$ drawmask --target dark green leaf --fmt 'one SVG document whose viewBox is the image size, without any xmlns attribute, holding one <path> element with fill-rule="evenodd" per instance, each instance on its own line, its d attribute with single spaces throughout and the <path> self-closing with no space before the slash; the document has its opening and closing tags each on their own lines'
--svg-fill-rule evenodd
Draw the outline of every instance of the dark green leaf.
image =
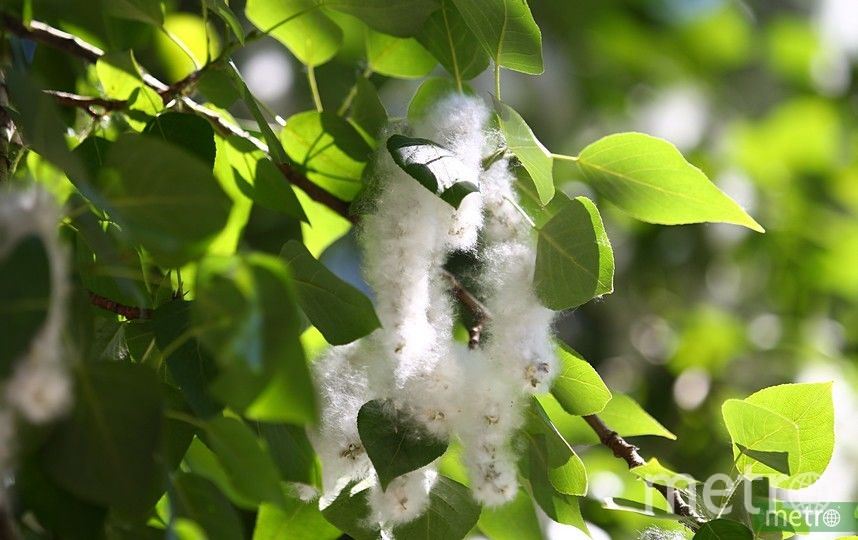
<svg viewBox="0 0 858 540">
<path fill-rule="evenodd" d="M 464 538 L 477 522 L 480 515 L 480 506 L 474 501 L 469 490 L 464 485 L 444 476 L 439 476 L 429 495 L 429 505 L 424 514 L 413 521 L 394 528 L 393 533 L 395 538 L 414 540 L 450 540 Z"/>
<path fill-rule="evenodd" d="M 284 481 L 301 483 L 312 485 L 316 482 L 319 474 L 316 455 L 303 427 L 281 423 L 259 422 L 254 425 L 258 434 L 266 443 L 272 458 L 277 466 Z"/>
<path fill-rule="evenodd" d="M 459 159 L 449 150 L 427 139 L 407 137 L 395 133 L 388 138 L 386 145 L 395 163 L 418 182 L 450 205 L 456 208 L 468 194 L 478 191 L 477 180 Z"/>
<path fill-rule="evenodd" d="M 441 7 L 428 20 L 417 37 L 420 42 L 441 64 L 453 77 L 458 86 L 463 81 L 472 79 L 484 71 L 488 65 L 489 58 L 455 6 L 452 0 L 441 0 Z"/>
<path fill-rule="evenodd" d="M 356 540 L 379 540 L 379 526 L 370 521 L 370 510 L 368 497 L 371 484 L 367 481 L 358 483 L 353 481 L 344 487 L 333 501 L 321 510 L 323 515 L 327 521 Z"/>
<path fill-rule="evenodd" d="M 164 21 L 163 11 L 160 0 L 110 0 L 106 5 L 108 14 L 120 18 L 138 21 L 158 26 L 162 25 Z"/>
<path fill-rule="evenodd" d="M 256 502 L 270 502 L 281 507 L 286 504 L 280 485 L 280 477 L 276 466 L 266 449 L 261 445 L 250 428 L 236 418 L 218 417 L 204 423 L 205 442 L 215 455 L 232 484 L 239 493 Z"/>
<path fill-rule="evenodd" d="M 390 482 L 397 477 L 420 468 L 432 462 L 443 454 L 447 447 L 446 441 L 439 440 L 416 421 L 401 411 L 397 410 L 392 403 L 381 400 L 373 400 L 364 404 L 358 412 L 357 423 L 362 443 L 376 471 L 382 488 L 386 489 Z"/>
<path fill-rule="evenodd" d="M 252 178 L 252 184 L 246 181 L 239 171 L 234 168 L 235 180 L 240 190 L 248 197 L 261 206 L 288 215 L 307 223 L 308 219 L 291 185 L 272 161 L 267 158 L 263 157 L 256 161 L 255 173 Z"/>
<path fill-rule="evenodd" d="M 329 343 L 336 345 L 349 343 L 366 335 L 381 326 L 370 300 L 361 292 L 339 278 L 313 257 L 303 244 L 292 239 L 284 245 L 280 255 L 288 263 L 300 306 L 310 320 L 321 332 Z"/>
<path fill-rule="evenodd" d="M 34 514 L 39 523 L 63 539 L 76 540 L 91 540 L 98 537 L 103 532 L 106 509 L 80 500 L 54 483 L 46 474 L 38 462 L 30 461 L 17 469 L 15 476 L 15 490 L 17 501 L 21 506 Z"/>
<path fill-rule="evenodd" d="M 28 352 L 34 338 L 45 323 L 50 307 L 52 285 L 51 280 L 51 264 L 44 244 L 41 239 L 35 236 L 24 236 L 0 260 L 0 380 L 5 379 L 11 372 L 15 362 Z"/>
<path fill-rule="evenodd" d="M 45 450 L 44 464 L 49 474 L 59 485 L 83 499 L 105 506 L 131 512 L 145 511 L 153 505 L 161 492 L 162 470 L 156 459 L 161 434 L 162 418 L 162 399 L 159 382 L 155 373 L 145 366 L 126 363 L 81 363 L 76 371 L 77 397 L 73 413 L 58 426 Z"/>
<path fill-rule="evenodd" d="M 191 473 L 179 472 L 172 478 L 170 491 L 171 513 L 173 520 L 181 518 L 190 520 L 197 524 L 205 533 L 208 540 L 239 540 L 244 538 L 243 527 L 238 515 L 233 507 L 226 498 L 213 483 L 201 476 Z"/>
<path fill-rule="evenodd" d="M 543 70 L 541 33 L 533 18 L 525 0 L 453 0 L 467 24 L 478 40 L 495 64 L 510 69 L 530 74 L 541 74 Z"/>
<path fill-rule="evenodd" d="M 102 172 L 100 190 L 106 200 L 107 210 L 128 235 L 147 249 L 159 264 L 168 267 L 180 266 L 202 255 L 208 243 L 225 225 L 228 217 L 231 201 L 220 187 L 209 166 L 182 149 L 149 136 L 129 135 L 121 136 L 111 147 L 106 163 L 108 168 Z"/>
<path fill-rule="evenodd" d="M 378 93 L 374 85 L 367 78 L 361 77 L 356 81 L 355 96 L 352 103 L 351 114 L 351 120 L 373 138 L 377 137 L 387 121 L 387 113 L 378 96 Z"/>
<path fill-rule="evenodd" d="M 756 450 L 748 448 L 739 443 L 735 443 L 741 454 L 748 456 L 766 465 L 779 472 L 790 475 L 789 456 L 789 452 L 764 451 Z"/>
<path fill-rule="evenodd" d="M 165 112 L 155 117 L 145 126 L 143 133 L 157 138 L 183 149 L 199 159 L 209 167 L 213 168 L 216 155 L 216 149 L 213 130 L 209 122 L 195 114 L 172 112 Z"/>
<path fill-rule="evenodd" d="M 696 540 L 753 540 L 753 533 L 744 525 L 738 522 L 726 519 L 718 519 L 705 523 L 697 532 L 692 539 Z"/>
<path fill-rule="evenodd" d="M 208 390 L 208 386 L 218 376 L 218 368 L 214 360 L 195 338 L 186 338 L 191 329 L 190 320 L 191 302 L 176 300 L 164 304 L 153 312 L 153 326 L 158 347 L 163 354 L 171 377 L 180 389 L 185 399 L 197 416 L 204 418 L 212 416 L 223 410 L 223 406 L 214 399 Z"/>
<path fill-rule="evenodd" d="M 203 0 L 205 6 L 223 20 L 225 24 L 240 42 L 244 44 L 244 32 L 240 22 L 235 14 L 230 8 L 225 0 Z"/>
<path fill-rule="evenodd" d="M 539 230 L 534 286 L 540 299 L 545 306 L 555 310 L 560 310 L 578 306 L 598 296 L 611 293 L 613 289 L 613 276 L 614 266 L 613 253 L 599 213 L 593 202 L 585 197 L 577 197 L 567 204 Z"/>
</svg>

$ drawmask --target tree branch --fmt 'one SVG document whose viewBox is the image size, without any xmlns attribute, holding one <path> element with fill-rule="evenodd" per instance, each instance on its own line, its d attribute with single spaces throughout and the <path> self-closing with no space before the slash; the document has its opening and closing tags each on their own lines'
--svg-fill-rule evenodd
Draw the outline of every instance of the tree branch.
<svg viewBox="0 0 858 540">
<path fill-rule="evenodd" d="M 144 319 L 150 319 L 152 316 L 152 310 L 147 308 L 143 308 L 125 305 L 114 301 L 88 290 L 89 299 L 91 303 L 100 308 L 122 316 L 129 320 Z"/>
<path fill-rule="evenodd" d="M 597 435 L 604 446 L 611 450 L 614 456 L 624 460 L 630 469 L 647 463 L 638 452 L 638 448 L 625 440 L 615 431 L 611 430 L 599 416 L 594 414 L 582 417 Z M 705 521 L 684 499 L 680 492 L 672 488 L 658 484 L 650 484 L 665 497 L 673 513 L 688 520 L 688 525 L 693 531 L 700 527 Z"/>
<path fill-rule="evenodd" d="M 120 110 L 126 107 L 128 103 L 127 100 L 118 100 L 98 97 L 84 96 L 68 92 L 51 90 L 45 90 L 44 93 L 52 96 L 57 103 L 64 106 L 75 107 L 85 110 L 90 116 L 97 117 L 104 115 L 96 110 L 92 107 L 100 107 L 105 113 L 111 111 Z"/>
</svg>

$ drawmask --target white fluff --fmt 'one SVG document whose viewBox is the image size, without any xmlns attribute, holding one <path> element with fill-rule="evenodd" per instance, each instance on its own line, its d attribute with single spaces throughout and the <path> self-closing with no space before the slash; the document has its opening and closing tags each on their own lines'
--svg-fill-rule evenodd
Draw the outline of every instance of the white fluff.
<svg viewBox="0 0 858 540">
<path fill-rule="evenodd" d="M 19 358 L 13 360 L 13 372 L 7 381 L 0 381 L 0 471 L 8 464 L 13 451 L 15 416 L 18 415 L 30 423 L 41 424 L 51 421 L 68 410 L 72 400 L 71 382 L 65 363 L 66 355 L 62 340 L 62 334 L 66 319 L 66 302 L 69 289 L 66 254 L 59 242 L 57 231 L 60 214 L 50 195 L 40 188 L 36 187 L 21 191 L 4 191 L 0 196 L 0 260 L 9 255 L 23 238 L 33 235 L 39 238 L 45 247 L 50 265 L 51 288 L 48 312 L 44 323 L 34 336 L 28 350 Z"/>
<path fill-rule="evenodd" d="M 484 232 L 486 248 L 480 253 L 484 268 L 483 281 L 486 296 L 485 303 L 492 316 L 486 327 L 488 337 L 485 348 L 487 355 L 495 361 L 530 394 L 548 391 L 556 371 L 557 361 L 553 351 L 551 325 L 555 313 L 540 304 L 532 286 L 535 267 L 536 249 L 529 225 L 516 206 L 518 198 L 513 188 L 515 177 L 506 159 L 495 162 L 482 176 L 481 185 L 486 213 Z"/>
<path fill-rule="evenodd" d="M 370 520 L 384 532 L 423 514 L 438 473 L 432 464 L 397 478 L 383 491 L 360 441 L 355 418 L 359 409 L 367 400 L 383 398 L 418 421 L 431 433 L 444 439 L 456 436 L 462 441 L 474 497 L 484 505 L 501 505 L 515 497 L 517 490 L 517 453 L 510 443 L 523 422 L 522 413 L 528 394 L 547 390 L 556 369 L 551 337 L 552 312 L 540 305 L 531 286 L 535 261 L 535 246 L 528 221 L 518 212 L 509 159 L 498 159 L 488 171 L 482 171 L 482 160 L 504 146 L 499 134 L 485 128 L 490 112 L 478 98 L 455 95 L 442 100 L 414 127 L 392 126 L 381 137 L 402 131 L 437 142 L 451 151 L 460 162 L 457 179 L 479 184 L 480 192 L 466 196 L 457 211 L 400 169 L 384 148 L 375 157 L 370 207 L 362 216 L 360 233 L 366 281 L 376 292 L 376 309 L 383 327 L 354 345 L 332 348 L 315 366 L 314 372 L 319 387 L 322 421 L 310 437 L 323 462 L 324 501 L 331 501 L 351 480 L 369 482 Z M 485 302 L 491 314 L 482 349 L 470 350 L 452 339 L 455 309 L 442 266 L 453 251 L 476 251 L 483 271 Z"/>
<path fill-rule="evenodd" d="M 409 522 L 418 517 L 424 512 L 429 502 L 429 494 L 437 479 L 438 475 L 437 471 L 433 466 L 428 466 L 395 478 L 388 486 L 386 490 L 382 490 L 379 484 L 374 485 L 371 489 L 369 496 L 370 505 L 373 512 L 372 520 L 386 528 Z"/>
</svg>

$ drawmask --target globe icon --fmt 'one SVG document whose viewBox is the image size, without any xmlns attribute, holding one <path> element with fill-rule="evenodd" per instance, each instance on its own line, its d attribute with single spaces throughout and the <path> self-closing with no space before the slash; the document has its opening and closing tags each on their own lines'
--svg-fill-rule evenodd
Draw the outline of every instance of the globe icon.
<svg viewBox="0 0 858 540">
<path fill-rule="evenodd" d="M 825 525 L 830 528 L 836 527 L 840 522 L 841 518 L 840 514 L 837 510 L 833 509 L 829 509 L 824 512 L 822 516 L 822 520 Z"/>
</svg>

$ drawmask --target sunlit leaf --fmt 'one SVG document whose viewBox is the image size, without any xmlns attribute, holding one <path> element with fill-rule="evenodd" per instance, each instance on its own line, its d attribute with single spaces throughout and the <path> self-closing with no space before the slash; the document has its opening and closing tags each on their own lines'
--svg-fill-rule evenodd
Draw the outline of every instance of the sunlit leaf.
<svg viewBox="0 0 858 540">
<path fill-rule="evenodd" d="M 541 74 L 543 70 L 541 33 L 533 18 L 525 0 L 453 0 L 468 26 L 495 64 L 513 70 L 531 74 Z"/>
<path fill-rule="evenodd" d="M 267 33 L 285 45 L 303 64 L 315 66 L 325 63 L 335 55 L 342 42 L 342 32 L 338 25 L 317 7 L 318 1 L 314 0 L 248 0 L 245 11 L 248 20 L 260 30 Z"/>
<path fill-rule="evenodd" d="M 736 203 L 714 185 L 701 170 L 688 163 L 677 149 L 667 141 L 640 133 L 622 133 L 605 137 L 587 146 L 578 156 L 577 165 L 586 181 L 603 197 L 633 217 L 648 222 L 668 225 L 707 222 L 722 222 L 742 225 L 762 233 L 763 228 Z"/>
</svg>

